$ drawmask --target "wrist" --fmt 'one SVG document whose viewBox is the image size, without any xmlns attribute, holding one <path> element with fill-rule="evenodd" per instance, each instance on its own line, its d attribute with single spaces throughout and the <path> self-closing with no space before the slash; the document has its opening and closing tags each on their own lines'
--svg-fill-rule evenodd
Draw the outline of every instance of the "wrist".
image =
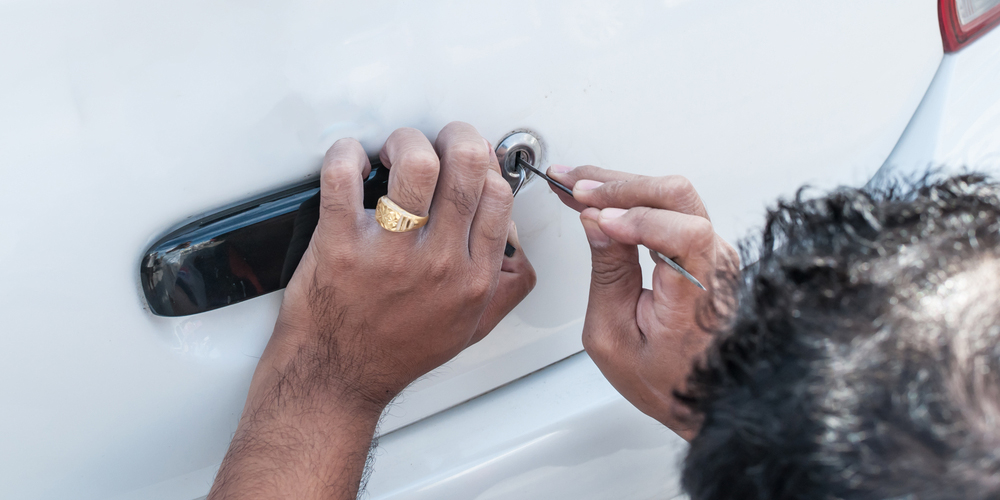
<svg viewBox="0 0 1000 500">
<path fill-rule="evenodd" d="M 327 415 L 339 419 L 364 420 L 377 421 L 382 411 L 396 394 L 370 386 L 366 387 L 364 377 L 356 374 L 346 373 L 331 362 L 318 360 L 315 354 L 306 349 L 272 351 L 270 343 L 262 357 L 252 378 L 244 410 L 244 416 L 250 413 L 272 416 L 280 421 L 287 414 L 295 415 L 300 413 Z"/>
<path fill-rule="evenodd" d="M 342 412 L 377 420 L 382 411 L 407 384 L 392 381 L 370 356 L 360 356 L 356 353 L 343 354 L 338 350 L 336 338 L 320 340 L 309 329 L 293 328 L 278 317 L 279 321 L 253 375 L 247 401 L 246 410 L 252 405 L 266 411 L 281 411 L 288 405 L 292 411 L 309 410 L 321 410 Z M 329 336 L 354 334 L 358 332 L 331 332 Z"/>
</svg>

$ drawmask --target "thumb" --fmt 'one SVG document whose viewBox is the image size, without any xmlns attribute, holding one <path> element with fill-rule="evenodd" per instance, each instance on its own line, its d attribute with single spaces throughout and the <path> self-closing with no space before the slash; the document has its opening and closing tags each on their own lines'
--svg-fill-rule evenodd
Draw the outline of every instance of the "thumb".
<svg viewBox="0 0 1000 500">
<path fill-rule="evenodd" d="M 602 345 L 612 347 L 624 337 L 638 334 L 636 319 L 637 304 L 642 290 L 642 277 L 637 246 L 621 244 L 613 240 L 601 230 L 597 221 L 600 211 L 594 208 L 588 208 L 581 213 L 581 220 L 592 251 L 592 273 L 590 293 L 584 328 L 584 345 Z M 607 341 L 613 341 L 610 346 Z"/>
</svg>

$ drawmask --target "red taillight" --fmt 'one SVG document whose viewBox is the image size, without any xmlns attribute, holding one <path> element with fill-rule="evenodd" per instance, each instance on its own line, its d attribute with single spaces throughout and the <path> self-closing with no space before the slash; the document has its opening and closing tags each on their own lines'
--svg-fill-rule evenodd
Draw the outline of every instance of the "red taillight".
<svg viewBox="0 0 1000 500">
<path fill-rule="evenodd" d="M 944 52 L 955 52 L 981 36 L 1000 23 L 1000 0 L 939 0 L 939 19 L 944 45 Z"/>
</svg>

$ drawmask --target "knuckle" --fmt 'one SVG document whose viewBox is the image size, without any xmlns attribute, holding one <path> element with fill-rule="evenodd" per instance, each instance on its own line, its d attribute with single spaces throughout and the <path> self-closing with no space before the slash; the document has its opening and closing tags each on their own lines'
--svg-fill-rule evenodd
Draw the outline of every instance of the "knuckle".
<svg viewBox="0 0 1000 500">
<path fill-rule="evenodd" d="M 490 161 L 490 155 L 483 142 L 477 142 L 464 141 L 450 146 L 446 152 L 448 159 L 459 166 L 468 167 L 487 168 Z"/>
<path fill-rule="evenodd" d="M 353 138 L 341 138 L 334 142 L 334 143 L 327 151 L 325 157 L 326 160 L 330 160 L 336 155 L 341 153 L 346 150 L 349 150 L 353 148 L 362 148 L 360 142 Z"/>
<path fill-rule="evenodd" d="M 694 245 L 701 247 L 707 247 L 713 243 L 715 234 L 713 224 L 706 219 L 698 217 L 691 221 L 687 225 L 685 237 Z"/>
<path fill-rule="evenodd" d="M 673 197 L 674 189 L 673 176 L 667 176 L 665 177 L 659 177 L 642 181 L 644 185 L 643 190 L 650 199 L 660 202 L 669 200 Z"/>
<path fill-rule="evenodd" d="M 693 185 L 689 179 L 680 175 L 675 175 L 662 178 L 665 185 L 669 193 L 676 196 L 679 195 L 687 195 L 695 191 Z"/>
<path fill-rule="evenodd" d="M 355 162 L 343 157 L 335 157 L 326 162 L 321 172 L 321 180 L 325 187 L 334 189 L 338 189 L 344 182 L 353 181 L 353 177 L 359 175 L 360 168 L 355 163 Z"/>
<path fill-rule="evenodd" d="M 603 170 L 593 165 L 582 165 L 573 169 L 570 173 L 574 178 L 581 179 L 592 179 L 599 180 L 598 178 Z"/>
<path fill-rule="evenodd" d="M 650 197 L 657 200 L 663 201 L 675 199 L 684 189 L 683 184 L 688 180 L 681 176 L 665 176 L 642 180 L 647 192 Z"/>
<path fill-rule="evenodd" d="M 463 294 L 471 303 L 480 303 L 487 302 L 492 295 L 493 289 L 493 281 L 488 272 L 482 272 L 478 269 L 475 269 L 464 279 Z"/>
<path fill-rule="evenodd" d="M 597 361 L 604 361 L 609 358 L 609 354 L 614 351 L 614 347 L 609 335 L 608 335 L 600 329 L 592 328 L 585 328 L 582 337 L 583 347 L 589 355 Z"/>
<path fill-rule="evenodd" d="M 421 131 L 415 128 L 411 127 L 400 127 L 393 132 L 402 135 L 407 136 L 420 135 L 424 135 Z"/>
<path fill-rule="evenodd" d="M 490 253 L 486 254 L 487 255 L 493 256 L 493 249 L 501 249 L 505 246 L 507 239 L 507 235 L 499 231 L 487 230 L 480 232 L 479 238 L 483 241 L 481 242 L 487 244 L 491 248 Z"/>
<path fill-rule="evenodd" d="M 595 255 L 592 260 L 592 273 L 591 280 L 593 286 L 598 286 L 603 287 L 616 284 L 626 279 L 631 275 L 632 271 L 628 266 L 624 266 L 621 262 L 613 258 L 609 257 Z"/>
<path fill-rule="evenodd" d="M 442 133 L 446 132 L 450 132 L 455 129 L 472 128 L 470 124 L 460 121 L 451 121 L 442 128 Z"/>
<path fill-rule="evenodd" d="M 411 127 L 402 127 L 397 129 L 396 129 L 390 134 L 385 143 L 384 148 L 404 147 L 407 142 L 411 141 L 415 138 L 423 137 L 423 133 L 416 129 Z"/>
<path fill-rule="evenodd" d="M 694 219 L 686 222 L 681 235 L 680 240 L 685 242 L 683 249 L 685 255 L 692 255 L 702 253 L 714 244 L 715 236 L 714 228 L 709 220 L 698 217 Z"/>
<path fill-rule="evenodd" d="M 502 204 L 501 206 L 505 209 L 513 206 L 513 193 L 508 183 L 499 174 L 491 169 L 487 174 L 484 186 L 484 195 L 488 195 L 497 199 Z"/>
<path fill-rule="evenodd" d="M 404 152 L 396 162 L 397 168 L 402 167 L 412 176 L 422 178 L 432 178 L 437 176 L 439 168 L 439 161 L 437 156 L 433 151 L 421 148 L 411 148 Z"/>
<path fill-rule="evenodd" d="M 647 233 L 654 233 L 662 231 L 661 221 L 652 216 L 653 209 L 642 207 L 628 209 L 628 212 L 622 218 L 625 223 L 629 225 L 631 230 Z"/>
<path fill-rule="evenodd" d="M 671 200 L 678 211 L 685 213 L 691 213 L 697 210 L 700 203 L 700 198 L 692 182 L 687 177 L 677 175 L 662 178 L 662 186 L 659 194 L 662 199 Z"/>
<path fill-rule="evenodd" d="M 435 259 L 430 265 L 427 273 L 428 279 L 435 283 L 440 283 L 448 280 L 453 270 L 453 265 L 449 262 L 450 259 Z"/>
<path fill-rule="evenodd" d="M 492 289 L 492 285 L 491 281 L 483 278 L 480 278 L 471 280 L 470 289 L 469 291 L 470 297 L 473 301 L 479 303 L 487 301 L 490 298 Z"/>
</svg>

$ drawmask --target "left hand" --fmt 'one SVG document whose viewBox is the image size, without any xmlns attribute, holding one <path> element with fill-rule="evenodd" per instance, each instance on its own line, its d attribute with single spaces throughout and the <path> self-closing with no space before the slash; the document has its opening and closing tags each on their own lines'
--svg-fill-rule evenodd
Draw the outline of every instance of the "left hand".
<svg viewBox="0 0 1000 500">
<path fill-rule="evenodd" d="M 587 166 L 571 169 L 552 166 L 547 174 L 567 186 L 573 186 L 573 197 L 555 191 L 568 206 L 581 211 L 581 220 L 592 250 L 592 281 L 583 334 L 585 349 L 612 385 L 637 408 L 689 439 L 697 432 L 699 421 L 673 395 L 684 391 L 691 370 L 713 339 L 708 330 L 718 325 L 719 316 L 705 313 L 713 300 L 718 312 L 725 313 L 730 298 L 719 295 L 727 290 L 718 279 L 722 276 L 734 276 L 739 271 L 739 258 L 733 248 L 715 233 L 702 200 L 690 182 L 679 176 L 649 177 Z M 696 277 L 708 290 L 704 292 L 656 256 L 651 289 L 643 289 L 638 250 L 640 244 L 668 256 Z"/>
<path fill-rule="evenodd" d="M 402 233 L 386 231 L 362 205 L 362 180 L 370 170 L 369 160 L 358 141 L 342 138 L 327 152 L 321 173 L 320 219 L 308 248 L 287 287 L 274 331 L 253 375 L 244 413 L 209 498 L 355 498 L 376 423 L 384 407 L 406 386 L 485 336 L 533 287 L 536 275 L 519 247 L 511 258 L 503 256 L 506 242 L 518 243 L 511 219 L 512 193 L 500 170 L 491 146 L 471 125 L 455 122 L 442 129 L 433 146 L 419 130 L 399 128 L 388 138 L 379 156 L 389 169 L 388 198 L 412 214 L 430 217 L 425 227 Z"/>
</svg>

